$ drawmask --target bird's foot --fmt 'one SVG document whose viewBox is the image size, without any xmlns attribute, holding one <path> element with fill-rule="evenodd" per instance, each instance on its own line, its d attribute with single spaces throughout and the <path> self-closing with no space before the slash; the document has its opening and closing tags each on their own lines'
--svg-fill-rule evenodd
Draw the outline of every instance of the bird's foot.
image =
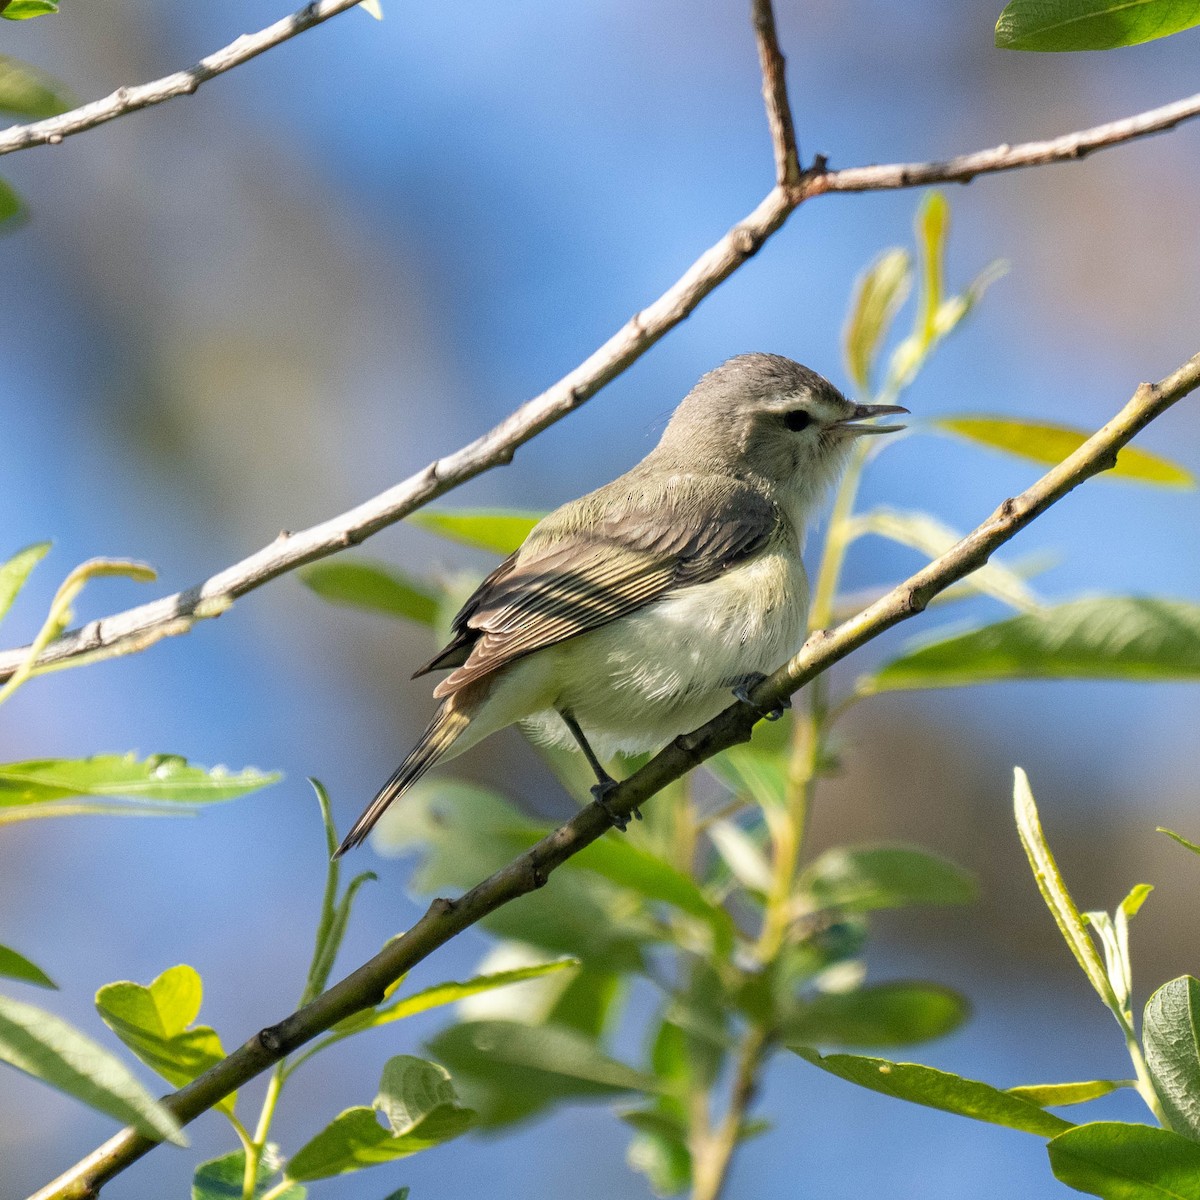
<svg viewBox="0 0 1200 1200">
<path fill-rule="evenodd" d="M 753 707 L 757 707 L 750 698 L 749 692 L 767 679 L 767 675 L 760 672 L 755 672 L 742 677 L 736 682 L 732 690 L 734 697 L 740 701 Z M 781 718 L 786 710 L 792 707 L 791 697 L 785 697 L 772 708 L 768 710 L 759 709 L 763 718 L 769 721 L 775 721 Z"/>
<path fill-rule="evenodd" d="M 604 812 L 612 826 L 622 832 L 626 832 L 628 825 L 628 818 L 612 809 L 607 802 L 608 797 L 618 786 L 618 781 L 609 777 L 596 783 L 590 790 L 595 802 Z M 643 819 L 639 809 L 635 808 L 632 812 L 633 817 L 638 820 Z"/>
</svg>

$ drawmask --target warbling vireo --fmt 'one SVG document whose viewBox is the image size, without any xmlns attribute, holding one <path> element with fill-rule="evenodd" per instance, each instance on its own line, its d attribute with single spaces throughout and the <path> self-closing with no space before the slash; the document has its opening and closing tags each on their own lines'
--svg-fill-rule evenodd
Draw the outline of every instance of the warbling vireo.
<svg viewBox="0 0 1200 1200">
<path fill-rule="evenodd" d="M 452 757 L 505 726 L 519 722 L 539 741 L 579 746 L 597 775 L 594 797 L 600 805 L 615 784 L 600 762 L 614 753 L 653 750 L 709 720 L 797 650 L 805 637 L 808 585 L 800 551 L 809 517 L 844 466 L 856 437 L 903 429 L 859 422 L 908 410 L 896 405 L 855 405 L 819 374 L 783 356 L 755 353 L 735 357 L 702 377 L 677 408 L 656 447 L 635 468 L 601 488 L 562 506 L 537 523 L 522 546 L 483 581 L 454 619 L 451 642 L 416 674 L 452 668 L 433 692 L 441 704 L 420 740 L 351 829 L 337 854 L 361 843 L 388 806 L 439 760 Z"/>
</svg>

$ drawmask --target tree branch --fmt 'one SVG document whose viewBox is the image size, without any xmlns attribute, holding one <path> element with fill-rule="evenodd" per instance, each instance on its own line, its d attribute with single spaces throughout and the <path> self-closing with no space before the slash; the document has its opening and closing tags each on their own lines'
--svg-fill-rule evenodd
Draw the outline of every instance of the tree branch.
<svg viewBox="0 0 1200 1200">
<path fill-rule="evenodd" d="M 274 542 L 189 589 L 101 619 L 61 635 L 38 658 L 39 669 L 61 665 L 82 657 L 105 657 L 139 651 L 164 637 L 186 632 L 198 620 L 221 615 L 239 597 L 300 566 L 356 544 L 477 475 L 511 460 L 517 448 L 588 400 L 692 312 L 703 299 L 757 251 L 803 201 L 822 193 L 906 188 L 940 182 L 968 182 L 976 175 L 1083 158 L 1085 154 L 1165 130 L 1200 114 L 1199 95 L 1122 120 L 1045 141 L 1000 146 L 941 162 L 899 164 L 828 170 L 820 157 L 793 188 L 776 186 L 755 209 L 698 258 L 686 272 L 654 302 L 634 316 L 575 369 L 540 394 L 526 402 L 486 434 L 353 509 L 301 532 L 281 534 Z M 0 681 L 9 678 L 24 660 L 26 647 L 0 653 Z M 322 11 L 336 7 L 343 0 L 328 0 Z"/>
<path fill-rule="evenodd" d="M 984 564 L 997 549 L 1082 482 L 1115 465 L 1117 452 L 1140 430 L 1200 384 L 1199 353 L 1158 384 L 1142 384 L 1125 407 L 1083 445 L 1016 498 L 1005 500 L 991 517 L 944 554 L 862 612 L 831 631 L 816 631 L 794 657 L 753 691 L 750 704 L 736 703 L 694 733 L 679 737 L 605 798 L 609 810 L 628 816 L 665 786 L 721 750 L 748 739 L 761 714 L 867 641 L 922 611 L 933 597 Z M 236 1089 L 345 1017 L 381 1002 L 388 986 L 443 944 L 501 906 L 544 885 L 552 871 L 610 829 L 610 817 L 596 804 L 592 804 L 458 900 L 436 899 L 416 925 L 387 945 L 380 953 L 303 1008 L 256 1035 L 227 1058 L 163 1101 L 182 1124 L 187 1124 Z M 92 1200 L 100 1187 L 158 1144 L 128 1127 L 29 1200 Z"/>
<path fill-rule="evenodd" d="M 787 91 L 785 71 L 786 61 L 779 45 L 771 0 L 752 0 L 752 19 L 758 47 L 766 112 L 774 150 L 777 184 L 789 188 L 797 186 L 801 178 L 798 149 Z"/>
<path fill-rule="evenodd" d="M 191 67 L 143 84 L 121 87 L 108 96 L 56 116 L 23 125 L 14 125 L 0 132 L 0 156 L 44 144 L 57 145 L 65 138 L 175 97 L 195 92 L 200 85 L 317 25 L 357 5 L 360 0 L 314 0 L 310 4 L 254 34 L 244 34 L 225 47 L 207 56 Z"/>
</svg>

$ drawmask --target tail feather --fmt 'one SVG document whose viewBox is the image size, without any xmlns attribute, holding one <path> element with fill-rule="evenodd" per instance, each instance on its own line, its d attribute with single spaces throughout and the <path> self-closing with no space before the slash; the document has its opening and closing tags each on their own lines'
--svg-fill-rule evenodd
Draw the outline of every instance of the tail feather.
<svg viewBox="0 0 1200 1200">
<path fill-rule="evenodd" d="M 440 707 L 419 741 L 355 823 L 332 857 L 338 858 L 363 841 L 392 802 L 400 796 L 440 759 L 470 724 L 471 716 L 455 706 L 452 698 Z"/>
</svg>

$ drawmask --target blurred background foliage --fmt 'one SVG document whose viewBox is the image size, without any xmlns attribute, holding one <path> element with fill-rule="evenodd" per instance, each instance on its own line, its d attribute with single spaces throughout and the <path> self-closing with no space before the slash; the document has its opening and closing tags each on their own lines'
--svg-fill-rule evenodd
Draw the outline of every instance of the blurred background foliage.
<svg viewBox="0 0 1200 1200">
<path fill-rule="evenodd" d="M 771 172 L 754 51 L 742 5 L 597 4 L 565 10 L 534 1 L 449 15 L 436 6 L 389 6 L 382 24 L 353 12 L 182 100 L 4 164 L 33 216 L 0 245 L 20 319 L 5 323 L 1 397 L 8 452 L 0 484 L 8 551 L 54 534 L 57 547 L 4 625 L 10 642 L 32 639 L 67 567 L 94 555 L 131 555 L 155 564 L 163 588 L 183 587 L 274 537 L 348 507 L 474 434 L 580 359 L 759 199 Z M 345 826 L 426 720 L 428 687 L 406 679 L 427 648 L 427 631 L 323 605 L 291 580 L 243 600 L 227 618 L 137 657 L 43 678 L 6 704 L 0 761 L 140 750 L 284 770 L 285 783 L 189 822 L 22 822 L 0 841 L 0 894 L 7 930 L 62 987 L 53 1009 L 94 1030 L 93 990 L 116 978 L 148 980 L 185 958 L 208 980 L 204 1016 L 232 1045 L 291 1006 L 278 980 L 303 978 L 319 904 L 321 840 L 304 774 L 327 782 Z M 1196 968 L 1197 940 L 1178 918 L 1195 894 L 1189 859 L 1152 831 L 1161 823 L 1195 836 L 1194 689 L 1085 682 L 883 696 L 851 712 L 840 732 L 841 773 L 825 785 L 812 819 L 811 846 L 900 839 L 929 846 L 978 875 L 982 899 L 972 907 L 883 913 L 869 961 L 873 981 L 931 975 L 971 998 L 975 1018 L 921 1052 L 923 1061 L 1001 1084 L 1123 1075 L 1128 1065 L 1054 938 L 1026 871 L 1007 803 L 1012 762 L 1028 767 L 1061 863 L 1087 907 L 1112 908 L 1135 879 L 1159 885 L 1138 919 L 1138 978 L 1155 982 Z M 954 263 L 1008 259 L 1011 272 L 905 395 L 917 416 L 984 411 L 1094 428 L 1145 378 L 1155 378 L 1196 350 L 1197 129 L 1187 128 L 1074 165 L 985 180 L 955 194 Z M 1017 56 L 993 50 L 990 6 L 779 4 L 801 145 L 840 164 L 929 157 L 1086 126 L 1176 98 L 1195 34 L 1099 57 Z M 788 353 L 842 382 L 840 333 L 850 281 L 887 245 L 909 245 L 913 196 L 877 195 L 811 203 L 745 268 L 589 406 L 455 499 L 544 510 L 611 477 L 641 456 L 696 375 L 750 348 Z M 872 1097 L 791 1060 L 772 1068 L 761 1104 L 778 1126 L 736 1163 L 729 1195 L 757 1195 L 794 1176 L 820 1194 L 946 1196 L 1067 1195 L 1020 1137 Z M 1106 481 L 1089 486 L 1023 536 L 1016 553 L 1056 559 L 1036 585 L 1049 601 L 1100 591 L 1198 597 L 1197 495 Z M 172 69 L 282 14 L 261 0 L 187 12 L 97 1 L 56 18 L 4 26 L 4 48 L 89 97 Z M 641 1194 L 623 1161 L 627 1132 L 596 1108 L 571 1108 L 495 1143 L 469 1137 L 403 1166 L 417 1195 L 456 1195 L 486 1172 L 499 1191 Z M 911 438 L 871 466 L 861 505 L 918 509 L 965 529 L 1034 477 L 1032 465 L 938 438 Z M 104 1137 L 111 1123 L 15 1075 L 0 1095 L 0 1153 L 6 1194 L 22 1195 Z M 314 1062 L 277 1127 L 293 1148 L 313 1134 L 304 1092 L 331 1112 L 364 1101 L 386 1055 L 409 1053 L 444 1022 L 424 1015 Z M 570 811 L 556 779 L 515 734 L 461 761 L 544 820 Z M 371 859 L 381 879 L 362 891 L 345 961 L 362 959 L 421 910 L 405 889 L 410 862 Z M 460 585 L 490 560 L 409 525 L 376 537 L 371 553 Z M 107 1189 L 117 1198 L 185 1194 L 195 1157 L 162 1150 Z M 920 557 L 875 537 L 850 549 L 845 587 L 866 590 L 907 572 Z M 1200 468 L 1200 425 L 1187 401 L 1140 441 L 1194 471 Z M 421 969 L 418 986 L 471 975 L 490 942 L 472 933 Z M 142 599 L 126 580 L 95 580 L 80 603 L 83 619 Z M 897 651 L 908 629 L 844 665 L 841 687 Z M 193 1130 L 200 1154 L 227 1151 L 228 1134 L 213 1117 Z M 1142 1119 L 1127 1094 L 1101 1100 L 1112 1115 Z M 322 1184 L 322 1196 L 361 1195 L 354 1181 Z M 997 619 L 995 603 L 981 598 L 966 619 Z M 635 1058 L 636 1028 L 613 1048 Z"/>
</svg>

